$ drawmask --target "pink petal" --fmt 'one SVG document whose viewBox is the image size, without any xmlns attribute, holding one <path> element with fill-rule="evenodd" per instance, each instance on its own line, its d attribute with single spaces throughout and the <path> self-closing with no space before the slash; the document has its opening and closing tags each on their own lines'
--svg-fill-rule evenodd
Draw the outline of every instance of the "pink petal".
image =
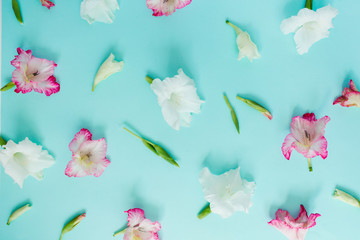
<svg viewBox="0 0 360 240">
<path fill-rule="evenodd" d="M 11 65 L 12 65 L 17 68 L 19 68 L 21 63 L 26 63 L 30 61 L 32 57 L 32 53 L 31 50 L 29 50 L 25 51 L 20 48 L 17 48 L 18 55 L 16 55 L 14 60 L 11 61 Z"/>
<path fill-rule="evenodd" d="M 354 80 L 350 80 L 349 85 L 351 90 L 354 91 L 358 92 L 358 89 L 356 87 L 354 82 L 352 81 Z"/>
<path fill-rule="evenodd" d="M 170 1 L 158 0 L 147 0 L 146 2 L 148 8 L 153 10 L 153 16 L 164 16 L 162 15 L 168 16 L 175 12 L 176 9 L 179 9 L 184 7 L 191 3 L 192 0 L 174 0 Z"/>
<path fill-rule="evenodd" d="M 82 168 L 80 164 L 78 163 L 76 159 L 70 160 L 65 170 L 65 175 L 67 175 L 69 177 L 84 177 L 89 175 L 89 173 L 85 171 L 87 170 L 83 168 Z"/>
<path fill-rule="evenodd" d="M 293 136 L 292 134 L 288 134 L 286 137 L 282 146 L 282 150 L 283 154 L 287 160 L 289 160 L 292 152 L 295 147 L 295 144 L 296 140 Z"/>
<path fill-rule="evenodd" d="M 133 227 L 139 224 L 145 219 L 145 215 L 143 210 L 139 208 L 135 208 L 124 212 L 128 214 L 127 222 L 128 220 L 128 227 Z"/>
<path fill-rule="evenodd" d="M 303 116 L 303 118 L 309 121 L 316 121 L 315 114 L 313 113 L 305 113 Z"/>
<path fill-rule="evenodd" d="M 52 2 L 48 0 L 40 0 L 42 4 L 42 6 L 44 6 L 48 8 L 49 9 L 54 6 L 56 5 Z"/>
<path fill-rule="evenodd" d="M 56 82 L 56 78 L 54 76 L 50 76 L 46 81 L 43 81 L 39 82 L 33 86 L 34 91 L 39 92 L 37 93 L 42 93 L 44 92 L 46 96 L 49 96 L 60 91 L 60 84 Z"/>
<path fill-rule="evenodd" d="M 86 141 L 91 140 L 92 136 L 92 135 L 88 129 L 83 128 L 76 134 L 74 138 L 69 145 L 69 149 L 74 153 L 78 151 L 81 144 Z"/>
</svg>

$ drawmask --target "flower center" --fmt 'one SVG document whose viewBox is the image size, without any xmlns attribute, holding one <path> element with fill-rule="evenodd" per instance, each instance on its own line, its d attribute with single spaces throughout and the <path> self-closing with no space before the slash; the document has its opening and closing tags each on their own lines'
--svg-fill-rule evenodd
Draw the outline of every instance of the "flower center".
<svg viewBox="0 0 360 240">
<path fill-rule="evenodd" d="M 303 27 L 307 29 L 308 30 L 313 30 L 319 28 L 320 24 L 316 21 L 310 21 L 312 22 L 308 22 L 303 25 Z"/>
<path fill-rule="evenodd" d="M 26 77 L 25 81 L 29 83 L 35 76 L 39 75 L 39 73 L 37 70 L 35 73 L 31 73 L 26 75 Z"/>
<path fill-rule="evenodd" d="M 20 152 L 17 152 L 13 154 L 14 160 L 16 163 L 24 167 L 26 167 L 28 162 L 26 155 Z"/>
<path fill-rule="evenodd" d="M 170 97 L 170 102 L 171 102 L 177 106 L 180 106 L 181 99 L 182 98 L 175 93 L 172 93 Z"/>
<path fill-rule="evenodd" d="M 310 145 L 311 141 L 311 135 L 305 130 L 304 129 L 305 135 L 305 145 Z"/>
<path fill-rule="evenodd" d="M 87 166 L 88 166 L 92 163 L 90 159 L 91 157 L 91 153 L 88 153 L 84 154 L 80 154 L 80 158 L 79 161 Z"/>
</svg>

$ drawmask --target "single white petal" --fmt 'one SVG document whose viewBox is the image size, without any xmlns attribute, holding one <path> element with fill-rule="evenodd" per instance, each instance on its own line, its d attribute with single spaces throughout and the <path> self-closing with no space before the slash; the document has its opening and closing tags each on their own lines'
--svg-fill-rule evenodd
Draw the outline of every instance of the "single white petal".
<svg viewBox="0 0 360 240">
<path fill-rule="evenodd" d="M 162 113 L 165 120 L 173 129 L 179 130 L 181 125 L 185 127 L 190 126 L 191 118 L 191 113 L 200 113 L 200 105 L 205 102 L 201 100 L 197 94 L 197 90 L 194 81 L 185 74 L 182 69 L 178 69 L 178 75 L 171 78 L 166 78 L 162 81 L 159 79 L 154 79 L 151 85 L 152 89 L 157 96 L 158 102 L 162 109 Z"/>
<path fill-rule="evenodd" d="M 119 9 L 119 6 L 117 0 L 83 0 L 80 7 L 80 14 L 83 19 L 87 20 L 89 24 L 91 24 L 96 21 L 101 22 L 108 23 L 112 23 L 115 17 L 114 12 L 115 10 Z"/>
<path fill-rule="evenodd" d="M 316 21 L 317 19 L 317 17 L 316 12 L 307 8 L 303 8 L 298 12 L 297 16 L 293 16 L 287 19 L 283 20 L 280 27 L 281 31 L 285 34 L 289 34 L 289 33 L 298 31 L 300 27 L 304 24 L 308 22 Z"/>
<path fill-rule="evenodd" d="M 109 56 L 100 67 L 95 77 L 95 79 L 93 85 L 92 91 L 94 91 L 96 86 L 101 82 L 115 73 L 119 72 L 123 69 L 124 63 L 123 61 L 117 62 L 119 61 L 114 60 L 115 58 L 115 56 L 111 53 Z"/>
<path fill-rule="evenodd" d="M 308 52 L 309 48 L 315 43 L 320 40 L 329 36 L 329 31 L 326 29 L 321 27 L 318 22 L 310 22 L 305 24 L 304 24 L 302 28 L 297 31 L 294 36 L 294 38 L 296 45 L 297 50 L 300 55 L 301 55 Z"/>
<path fill-rule="evenodd" d="M 251 63 L 253 59 L 257 59 L 261 57 L 261 56 L 258 51 L 257 47 L 252 41 L 248 33 L 246 32 L 240 32 L 237 37 L 236 41 L 238 46 L 239 52 L 238 60 L 240 60 L 245 57 L 247 57 Z"/>
</svg>

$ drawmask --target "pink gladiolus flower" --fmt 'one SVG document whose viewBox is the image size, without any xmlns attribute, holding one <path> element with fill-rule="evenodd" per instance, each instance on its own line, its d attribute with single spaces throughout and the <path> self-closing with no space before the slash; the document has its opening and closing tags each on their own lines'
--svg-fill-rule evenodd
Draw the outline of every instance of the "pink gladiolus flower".
<svg viewBox="0 0 360 240">
<path fill-rule="evenodd" d="M 159 240 L 159 238 L 157 232 L 161 229 L 161 225 L 157 221 L 153 222 L 150 220 L 145 218 L 144 212 L 143 210 L 138 208 L 134 208 L 127 211 L 125 211 L 128 215 L 128 227 L 125 232 L 123 240 Z"/>
<path fill-rule="evenodd" d="M 162 15 L 168 16 L 175 12 L 176 9 L 180 9 L 186 6 L 191 3 L 192 0 L 147 0 L 146 2 L 148 8 L 153 10 L 153 16 L 164 16 Z"/>
<path fill-rule="evenodd" d="M 110 164 L 110 160 L 106 159 L 106 155 L 107 145 L 104 138 L 97 140 L 91 140 L 92 134 L 86 129 L 81 129 L 75 136 L 69 145 L 69 149 L 71 150 L 72 154 L 72 160 L 69 162 L 65 171 L 65 174 L 70 177 L 82 177 L 90 175 L 97 177 L 101 176 L 106 167 Z"/>
<path fill-rule="evenodd" d="M 47 7 L 49 10 L 52 6 L 53 7 L 56 5 L 54 3 L 48 0 L 40 0 L 42 5 L 43 6 Z"/>
<path fill-rule="evenodd" d="M 309 171 L 312 171 L 311 162 L 311 158 L 315 157 L 320 155 L 324 160 L 326 158 L 328 153 L 327 148 L 327 141 L 325 137 L 324 138 L 326 124 L 330 121 L 330 117 L 326 116 L 318 120 L 316 120 L 314 113 L 307 113 L 302 116 L 304 117 L 297 116 L 292 119 L 291 128 L 291 133 L 287 135 L 284 142 L 282 146 L 282 151 L 286 159 L 290 159 L 291 153 L 294 149 L 300 153 L 306 158 L 308 158 L 309 167 Z"/>
<path fill-rule="evenodd" d="M 288 211 L 283 210 L 279 209 L 276 213 L 276 219 L 270 221 L 268 224 L 274 227 L 284 234 L 289 240 L 304 240 L 307 233 L 308 229 L 314 227 L 316 224 L 316 218 L 322 216 L 319 214 L 312 214 L 308 217 L 307 213 L 303 205 L 300 205 L 300 211 L 299 216 L 295 219 L 290 215 Z"/>
<path fill-rule="evenodd" d="M 37 58 L 33 56 L 31 50 L 25 51 L 18 47 L 17 51 L 19 55 L 15 56 L 15 59 L 11 61 L 11 65 L 12 65 L 16 68 L 12 74 L 12 81 L 16 86 L 15 92 L 17 93 L 21 92 L 24 94 L 32 91 L 33 90 L 40 93 L 45 93 L 46 96 L 50 96 L 51 94 L 59 92 L 61 86 L 56 82 L 56 78 L 53 76 L 54 72 L 54 68 L 58 65 L 52 61 L 44 59 Z"/>
<path fill-rule="evenodd" d="M 342 96 L 338 97 L 333 103 L 333 105 L 340 103 L 341 106 L 346 107 L 350 107 L 354 106 L 356 107 L 360 107 L 360 93 L 356 87 L 352 79 L 349 83 L 349 88 L 344 88 L 343 93 L 342 91 Z"/>
</svg>

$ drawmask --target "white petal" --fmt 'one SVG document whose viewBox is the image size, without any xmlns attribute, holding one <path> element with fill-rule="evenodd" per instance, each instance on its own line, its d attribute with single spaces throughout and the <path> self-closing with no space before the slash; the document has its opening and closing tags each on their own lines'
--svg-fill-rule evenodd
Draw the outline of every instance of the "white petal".
<svg viewBox="0 0 360 240">
<path fill-rule="evenodd" d="M 245 57 L 246 57 L 252 62 L 253 59 L 257 59 L 261 57 L 261 56 L 258 51 L 257 47 L 252 41 L 248 33 L 246 32 L 240 32 L 237 37 L 236 41 L 238 46 L 239 52 L 238 60 L 240 60 Z"/>
<path fill-rule="evenodd" d="M 297 50 L 300 55 L 301 55 L 308 52 L 309 48 L 315 43 L 320 40 L 329 36 L 329 32 L 326 28 L 322 28 L 317 22 L 310 22 L 308 23 L 307 23 L 295 33 L 294 38 L 296 45 Z"/>
<path fill-rule="evenodd" d="M 92 91 L 94 91 L 95 88 L 99 83 L 107 78 L 113 74 L 119 72 L 123 69 L 124 63 L 123 61 L 117 62 L 119 61 L 114 60 L 115 58 L 115 56 L 111 53 L 109 56 L 100 67 L 95 77 L 95 78 Z"/>
<path fill-rule="evenodd" d="M 112 23 L 115 17 L 114 12 L 115 10 L 119 9 L 119 6 L 117 0 L 83 0 L 80 7 L 80 14 L 83 19 L 87 20 L 89 24 L 91 24 L 96 21 L 101 22 L 108 23 Z"/>
<path fill-rule="evenodd" d="M 199 179 L 201 185 L 206 199 L 210 204 L 211 211 L 222 216 L 224 218 L 230 217 L 234 212 L 239 211 L 243 211 L 247 212 L 252 205 L 251 199 L 254 193 L 255 183 L 251 182 L 251 183 L 241 179 L 239 172 L 240 168 L 234 169 L 227 172 L 221 175 L 212 175 L 208 168 L 204 168 L 200 174 Z"/>
<path fill-rule="evenodd" d="M 280 28 L 283 33 L 286 34 L 293 32 L 295 32 L 304 24 L 308 22 L 315 21 L 316 21 L 317 17 L 316 16 L 316 12 L 307 8 L 304 8 L 299 11 L 297 16 L 293 16 L 289 18 L 282 21 Z"/>
<path fill-rule="evenodd" d="M 162 113 L 164 118 L 169 125 L 174 129 L 179 130 L 181 126 L 189 126 L 191 121 L 191 113 L 200 113 L 200 105 L 205 102 L 201 100 L 197 94 L 197 90 L 194 81 L 185 74 L 182 69 L 178 69 L 178 74 L 172 78 L 167 78 L 162 81 L 159 79 L 154 79 L 151 85 L 152 89 L 157 96 L 159 105 L 162 109 Z"/>
<path fill-rule="evenodd" d="M 54 158 L 48 154 L 48 152 L 42 149 L 42 147 L 33 143 L 27 138 L 25 140 L 16 144 L 10 140 L 0 151 L 0 160 L 4 168 L 6 173 L 13 178 L 16 183 L 21 187 L 23 186 L 23 182 L 30 174 L 39 180 L 43 179 L 42 178 L 44 168 L 48 168 L 54 164 Z"/>
</svg>

